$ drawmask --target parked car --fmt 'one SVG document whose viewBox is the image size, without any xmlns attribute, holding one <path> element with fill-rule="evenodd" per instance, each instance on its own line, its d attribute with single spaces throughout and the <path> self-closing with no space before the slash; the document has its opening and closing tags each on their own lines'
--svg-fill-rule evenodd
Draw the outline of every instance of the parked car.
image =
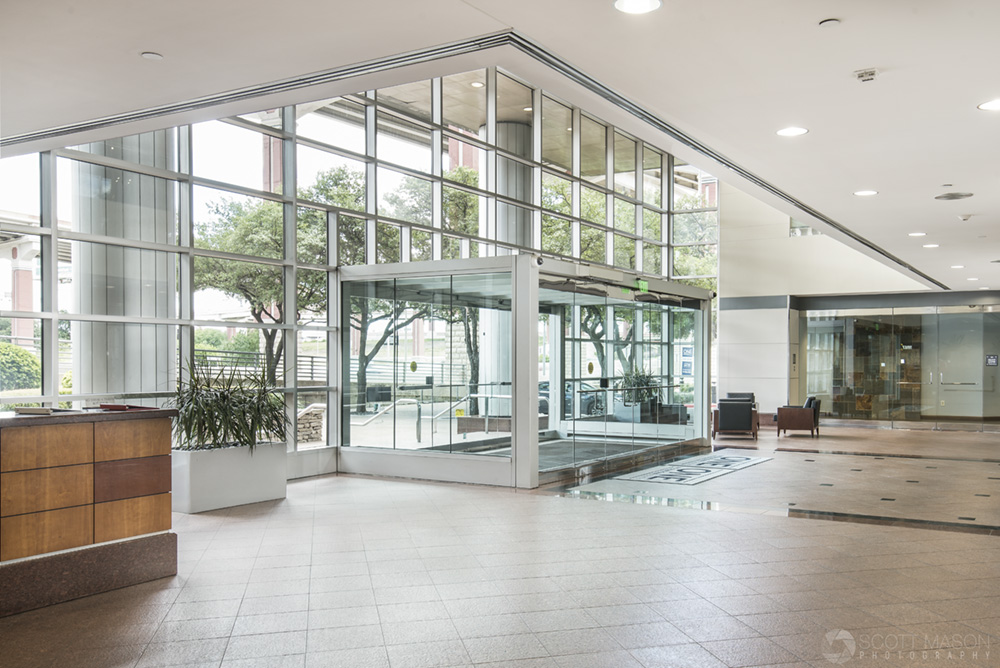
<svg viewBox="0 0 1000 668">
<path fill-rule="evenodd" d="M 591 415 L 603 414 L 605 410 L 605 403 L 604 394 L 599 387 L 587 382 L 581 382 L 579 395 L 580 405 L 580 415 L 584 416 Z M 549 414 L 549 406 L 550 386 L 549 381 L 540 381 L 539 386 L 539 413 L 545 415 Z M 573 389 L 572 382 L 568 381 L 564 385 L 564 392 L 562 413 L 565 417 L 573 414 Z"/>
</svg>

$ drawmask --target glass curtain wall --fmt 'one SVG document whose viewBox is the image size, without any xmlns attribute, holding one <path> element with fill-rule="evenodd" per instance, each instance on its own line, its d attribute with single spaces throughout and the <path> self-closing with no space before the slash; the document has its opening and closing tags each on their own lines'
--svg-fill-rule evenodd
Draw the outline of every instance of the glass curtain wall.
<svg viewBox="0 0 1000 668">
<path fill-rule="evenodd" d="M 975 306 L 840 310 L 829 312 L 808 312 L 804 317 L 806 360 L 805 376 L 807 393 L 823 400 L 824 413 L 836 418 L 883 421 L 905 428 L 979 429 L 1000 429 L 1000 391 L 996 361 L 1000 343 L 1000 306 Z"/>
<path fill-rule="evenodd" d="M 80 405 L 112 400 L 159 404 L 170 398 L 178 378 L 189 368 L 221 370 L 264 369 L 286 401 L 294 427 L 288 447 L 296 449 L 336 445 L 334 406 L 337 305 L 333 279 L 337 266 L 484 257 L 523 252 L 580 260 L 696 282 L 714 279 L 715 179 L 651 145 L 494 67 L 376 90 L 0 160 L 0 349 L 19 362 L 0 378 L 0 408 L 21 404 Z M 690 232 L 692 216 L 700 216 L 698 232 Z"/>
</svg>

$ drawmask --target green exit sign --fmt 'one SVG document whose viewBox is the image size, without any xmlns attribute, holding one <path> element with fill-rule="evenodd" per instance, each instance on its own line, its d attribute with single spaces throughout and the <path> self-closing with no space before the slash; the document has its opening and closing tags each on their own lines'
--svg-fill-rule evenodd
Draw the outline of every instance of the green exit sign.
<svg viewBox="0 0 1000 668">
<path fill-rule="evenodd" d="M 636 279 L 636 289 L 640 292 L 644 293 L 649 291 L 648 281 L 639 279 Z"/>
</svg>

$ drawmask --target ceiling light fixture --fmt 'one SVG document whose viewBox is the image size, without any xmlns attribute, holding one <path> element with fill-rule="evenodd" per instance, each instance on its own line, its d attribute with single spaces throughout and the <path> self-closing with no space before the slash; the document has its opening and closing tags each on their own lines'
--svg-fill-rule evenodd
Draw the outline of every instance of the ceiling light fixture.
<svg viewBox="0 0 1000 668">
<path fill-rule="evenodd" d="M 148 60 L 155 61 L 161 61 L 165 58 L 162 54 L 155 52 L 150 51 L 140 52 L 141 57 Z"/>
<path fill-rule="evenodd" d="M 522 109 L 524 110 L 522 111 L 529 112 L 533 111 L 533 107 L 529 106 L 527 106 Z"/>
<path fill-rule="evenodd" d="M 934 199 L 939 200 L 956 200 L 969 198 L 973 196 L 973 193 L 957 192 L 949 192 L 934 197 Z"/>
<path fill-rule="evenodd" d="M 923 247 L 926 248 L 938 248 L 939 246 L 939 244 L 924 244 Z"/>
<path fill-rule="evenodd" d="M 879 191 L 873 190 L 860 190 L 853 193 L 856 196 L 863 197 L 867 197 L 877 195 Z"/>
<path fill-rule="evenodd" d="M 794 137 L 803 135 L 809 132 L 809 130 L 805 128 L 793 126 L 790 126 L 777 131 L 776 132 L 777 135 L 787 137 Z"/>
<path fill-rule="evenodd" d="M 824 27 L 833 27 L 839 25 L 841 21 L 836 18 L 830 18 L 822 20 L 818 24 L 819 26 Z"/>
<path fill-rule="evenodd" d="M 661 0 L 615 0 L 614 7 L 619 11 L 630 14 L 643 14 L 651 12 L 661 7 Z"/>
<path fill-rule="evenodd" d="M 954 269 L 963 269 L 964 267 L 964 265 L 953 265 L 949 268 Z"/>
<path fill-rule="evenodd" d="M 908 234 L 908 236 L 913 237 L 921 237 L 926 236 L 926 233 L 922 232 L 913 232 Z"/>
<path fill-rule="evenodd" d="M 980 279 L 976 277 L 970 277 L 965 280 L 970 281 L 977 281 Z"/>
<path fill-rule="evenodd" d="M 1000 111 L 1000 98 L 999 98 L 980 104 L 977 108 L 981 110 L 992 111 Z"/>
<path fill-rule="evenodd" d="M 990 290 L 991 288 L 987 286 L 982 286 L 977 289 L 981 290 Z"/>
<path fill-rule="evenodd" d="M 482 82 L 476 81 L 470 83 L 470 86 L 474 88 L 482 88 L 486 85 Z"/>
</svg>

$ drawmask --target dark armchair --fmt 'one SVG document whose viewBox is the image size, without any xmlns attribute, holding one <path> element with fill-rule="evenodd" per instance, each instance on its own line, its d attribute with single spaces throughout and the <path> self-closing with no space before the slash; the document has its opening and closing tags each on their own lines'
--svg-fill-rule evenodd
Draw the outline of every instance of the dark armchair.
<svg viewBox="0 0 1000 668">
<path fill-rule="evenodd" d="M 810 430 L 810 437 L 819 436 L 819 420 L 821 400 L 810 396 L 802 407 L 791 406 L 779 407 L 777 414 L 777 431 L 778 435 L 790 429 L 795 430 Z"/>
<path fill-rule="evenodd" d="M 759 417 L 751 396 L 746 399 L 720 399 L 717 408 L 713 413 L 712 439 L 718 434 L 728 435 L 732 434 L 749 435 L 756 441 L 759 427 Z"/>
</svg>

